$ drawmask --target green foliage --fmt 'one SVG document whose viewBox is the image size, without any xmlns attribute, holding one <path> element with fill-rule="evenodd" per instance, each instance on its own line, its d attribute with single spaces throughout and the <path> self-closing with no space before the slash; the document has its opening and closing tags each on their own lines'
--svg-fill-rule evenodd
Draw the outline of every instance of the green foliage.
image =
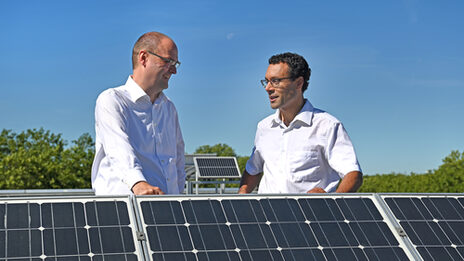
<svg viewBox="0 0 464 261">
<path fill-rule="evenodd" d="M 52 189 L 75 188 L 90 188 L 91 176 L 90 178 L 91 167 L 94 155 L 94 142 L 89 134 L 83 134 L 69 146 L 62 138 L 60 134 L 54 134 L 43 129 L 31 129 L 18 134 L 8 130 L 2 130 L 0 134 L 0 189 Z M 375 193 L 386 192 L 406 192 L 417 193 L 426 192 L 459 193 L 464 192 L 464 152 L 454 151 L 443 159 L 443 164 L 435 170 L 431 170 L 424 174 L 412 173 L 408 175 L 397 173 L 370 175 L 365 175 L 363 185 L 358 192 L 371 192 Z M 225 144 L 217 144 L 213 146 L 204 145 L 197 148 L 195 153 L 215 153 L 219 156 L 235 156 L 242 174 L 249 156 L 238 156 L 232 148 Z"/>
<path fill-rule="evenodd" d="M 231 147 L 226 144 L 222 144 L 220 143 L 212 146 L 206 145 L 201 146 L 196 149 L 194 153 L 197 154 L 201 154 L 216 153 L 217 156 L 231 156 L 235 157 L 237 156 L 235 152 Z"/>
<path fill-rule="evenodd" d="M 376 193 L 383 192 L 400 192 L 423 193 L 459 193 L 464 192 L 464 152 L 452 151 L 451 154 L 443 159 L 443 164 L 436 170 L 431 170 L 424 174 L 417 174 L 413 173 L 409 175 L 399 174 L 394 173 L 385 175 L 364 176 L 364 183 L 358 192 L 372 192 Z"/>
<path fill-rule="evenodd" d="M 92 139 L 89 134 L 84 134 L 77 140 L 73 142 L 73 146 L 66 148 L 66 142 L 62 139 L 61 134 L 54 134 L 41 128 L 38 130 L 34 129 L 25 131 L 17 134 L 9 130 L 2 130 L 0 137 L 0 189 L 47 189 L 70 188 L 90 188 L 90 171 L 94 153 L 93 148 L 94 144 Z"/>
<path fill-rule="evenodd" d="M 248 161 L 249 157 L 250 156 L 240 156 L 238 157 L 237 158 L 237 162 L 240 169 L 240 172 L 243 173 L 245 169 L 247 161 Z"/>
</svg>

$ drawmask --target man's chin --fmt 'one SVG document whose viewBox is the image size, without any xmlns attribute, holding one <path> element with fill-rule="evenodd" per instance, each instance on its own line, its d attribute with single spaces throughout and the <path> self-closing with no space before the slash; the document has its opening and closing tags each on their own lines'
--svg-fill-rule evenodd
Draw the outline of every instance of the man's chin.
<svg viewBox="0 0 464 261">
<path fill-rule="evenodd" d="M 276 103 L 270 103 L 271 108 L 274 109 L 278 109 L 279 107 L 280 106 Z"/>
</svg>

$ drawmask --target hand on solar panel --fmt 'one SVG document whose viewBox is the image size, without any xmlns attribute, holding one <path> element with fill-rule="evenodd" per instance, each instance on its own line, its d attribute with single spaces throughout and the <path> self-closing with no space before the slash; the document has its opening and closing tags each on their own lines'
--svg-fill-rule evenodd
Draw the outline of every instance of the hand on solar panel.
<svg viewBox="0 0 464 261">
<path fill-rule="evenodd" d="M 325 190 L 319 187 L 316 187 L 310 190 L 306 192 L 308 193 L 327 193 Z"/>
<path fill-rule="evenodd" d="M 165 194 L 159 187 L 153 186 L 148 183 L 144 181 L 139 181 L 141 182 L 137 182 L 132 188 L 132 192 L 136 195 L 161 195 Z"/>
</svg>

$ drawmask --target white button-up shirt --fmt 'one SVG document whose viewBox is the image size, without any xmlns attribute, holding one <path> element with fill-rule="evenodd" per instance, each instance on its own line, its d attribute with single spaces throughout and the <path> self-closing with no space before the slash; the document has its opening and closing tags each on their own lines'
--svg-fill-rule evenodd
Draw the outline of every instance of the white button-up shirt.
<svg viewBox="0 0 464 261">
<path fill-rule="evenodd" d="M 92 186 L 97 195 L 113 194 L 130 194 L 132 186 L 139 181 L 145 181 L 154 186 L 159 187 L 164 193 L 175 194 L 182 193 L 185 184 L 184 157 L 184 144 L 178 120 L 177 112 L 173 104 L 162 92 L 152 105 L 149 97 L 130 76 L 125 85 L 102 92 L 97 99 L 95 111 L 96 143 L 95 142 L 96 153 L 92 168 Z"/>
<path fill-rule="evenodd" d="M 342 124 L 337 119 L 326 112 L 314 108 L 307 99 L 302 109 L 287 127 L 281 120 L 279 110 L 258 123 L 253 151 L 246 165 L 247 172 L 252 175 L 264 173 L 257 193 L 305 193 L 315 187 L 319 187 L 328 192 L 334 192 L 340 179 L 352 171 L 361 171 L 353 146 Z"/>
</svg>

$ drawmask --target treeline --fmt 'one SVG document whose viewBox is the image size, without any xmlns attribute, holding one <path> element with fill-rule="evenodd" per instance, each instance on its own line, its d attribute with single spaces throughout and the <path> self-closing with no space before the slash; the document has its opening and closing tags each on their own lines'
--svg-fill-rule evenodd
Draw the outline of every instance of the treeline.
<svg viewBox="0 0 464 261">
<path fill-rule="evenodd" d="M 9 130 L 3 130 L 0 135 L 0 189 L 52 189 L 75 188 L 91 188 L 90 172 L 94 154 L 94 143 L 92 137 L 88 134 L 83 134 L 69 146 L 63 139 L 61 134 L 54 134 L 49 131 L 32 129 L 17 134 Z"/>
<path fill-rule="evenodd" d="M 0 136 L 0 189 L 53 189 L 76 188 L 91 188 L 90 174 L 94 153 L 94 142 L 90 134 L 84 134 L 69 144 L 62 138 L 61 134 L 55 134 L 45 129 L 32 129 L 18 133 L 3 129 Z M 444 158 L 443 163 L 435 170 L 430 170 L 424 174 L 400 174 L 396 173 L 377 175 L 365 175 L 363 185 L 359 192 L 450 192 L 464 192 L 464 152 L 452 151 L 450 155 Z M 194 153 L 215 153 L 219 156 L 232 156 L 236 157 L 242 173 L 249 157 L 237 155 L 231 147 L 225 144 L 217 144 L 212 146 L 208 145 L 198 147 Z"/>
<path fill-rule="evenodd" d="M 411 192 L 418 193 L 422 192 L 435 193 L 460 193 L 464 192 L 464 152 L 452 151 L 448 156 L 443 159 L 443 163 L 435 170 L 430 170 L 424 174 L 415 174 L 413 173 L 408 175 L 392 173 L 393 174 L 373 175 L 365 175 L 363 184 L 359 191 L 360 192 Z"/>
</svg>

